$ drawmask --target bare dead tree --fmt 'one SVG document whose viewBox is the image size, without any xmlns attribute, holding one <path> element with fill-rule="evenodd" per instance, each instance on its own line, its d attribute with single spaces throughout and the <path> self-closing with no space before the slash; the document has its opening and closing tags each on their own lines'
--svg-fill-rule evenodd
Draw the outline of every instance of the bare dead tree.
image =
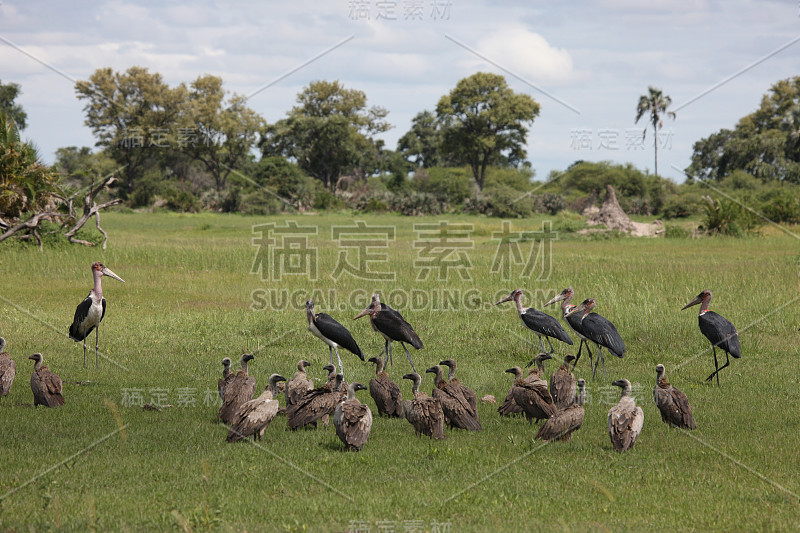
<svg viewBox="0 0 800 533">
<path fill-rule="evenodd" d="M 17 237 L 23 240 L 33 238 L 37 240 L 40 251 L 44 247 L 39 231 L 42 220 L 63 219 L 58 230 L 48 232 L 48 234 L 64 232 L 63 235 L 72 243 L 90 246 L 96 246 L 92 242 L 77 238 L 76 234 L 86 223 L 90 218 L 94 216 L 97 229 L 103 236 L 102 249 L 106 249 L 108 238 L 107 234 L 100 225 L 100 211 L 104 209 L 120 203 L 121 199 L 114 199 L 98 205 L 94 200 L 102 190 L 117 180 L 113 175 L 106 178 L 100 183 L 95 186 L 94 182 L 83 197 L 83 212 L 79 218 L 76 214 L 74 206 L 76 197 L 81 193 L 79 191 L 68 197 L 63 193 L 54 197 L 68 206 L 68 213 L 60 213 L 49 210 L 36 213 L 26 220 L 13 225 L 0 218 L 0 231 L 6 230 L 0 237 L 0 242 L 21 232 L 25 232 Z"/>
</svg>

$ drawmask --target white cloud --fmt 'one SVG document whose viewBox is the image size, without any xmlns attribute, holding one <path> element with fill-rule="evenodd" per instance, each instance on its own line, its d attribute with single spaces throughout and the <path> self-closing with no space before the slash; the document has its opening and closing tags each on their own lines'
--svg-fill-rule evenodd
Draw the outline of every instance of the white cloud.
<svg viewBox="0 0 800 533">
<path fill-rule="evenodd" d="M 476 49 L 490 60 L 533 83 L 554 84 L 560 84 L 573 81 L 578 77 L 573 65 L 572 57 L 567 50 L 551 46 L 543 36 L 518 25 L 513 25 L 490 33 L 479 41 Z M 486 63 L 476 57 L 474 63 Z"/>
</svg>

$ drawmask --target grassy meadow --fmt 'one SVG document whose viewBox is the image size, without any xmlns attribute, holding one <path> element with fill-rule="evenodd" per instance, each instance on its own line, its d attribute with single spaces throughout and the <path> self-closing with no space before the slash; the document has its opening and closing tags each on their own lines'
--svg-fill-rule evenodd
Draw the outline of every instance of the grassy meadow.
<svg viewBox="0 0 800 533">
<path fill-rule="evenodd" d="M 798 238 L 768 227 L 761 237 L 685 239 L 587 238 L 559 231 L 574 221 L 558 219 L 552 225 L 558 236 L 542 263 L 532 240 L 519 243 L 522 260 L 494 274 L 501 220 L 451 215 L 415 219 L 390 215 L 257 217 L 214 215 L 108 213 L 102 219 L 111 239 L 107 250 L 61 245 L 39 252 L 34 246 L 0 245 L 0 330 L 18 370 L 10 396 L 0 399 L 0 531 L 390 531 L 517 531 L 536 527 L 564 531 L 783 531 L 800 529 L 800 373 L 798 369 Z M 309 333 L 302 305 L 308 295 L 350 330 L 368 357 L 379 354 L 384 342 L 365 319 L 352 321 L 375 289 L 415 327 L 426 348 L 411 352 L 419 372 L 449 356 L 459 361 L 458 377 L 481 396 L 491 394 L 501 403 L 512 381 L 504 369 L 525 363 L 539 351 L 535 335 L 524 328 L 511 304 L 491 305 L 514 287 L 526 289 L 524 304 L 536 307 L 570 284 L 578 301 L 594 296 L 598 312 L 615 323 L 627 345 L 626 358 L 606 357 L 606 378 L 592 380 L 585 350 L 575 374 L 589 383 L 585 423 L 570 442 L 544 445 L 532 439 L 537 429 L 520 418 L 501 419 L 491 403 L 479 403 L 483 432 L 446 431 L 445 442 L 416 437 L 407 421 L 380 419 L 368 392 L 358 393 L 375 414 L 370 440 L 360 453 L 345 453 L 333 429 L 287 431 L 285 418 L 277 417 L 259 445 L 225 442 L 227 428 L 216 421 L 221 358 L 254 353 L 250 369 L 260 393 L 273 371 L 291 377 L 300 358 L 313 362 L 308 374 L 322 379 L 328 348 Z M 306 242 L 316 255 L 317 279 L 311 279 L 300 263 L 288 261 L 279 281 L 270 268 L 262 275 L 250 273 L 257 256 L 269 266 L 270 250 L 253 246 L 253 224 L 285 226 L 287 219 L 314 230 Z M 75 308 L 91 288 L 90 264 L 99 259 L 127 282 L 102 279 L 108 310 L 100 331 L 101 361 L 95 368 L 92 334 L 86 370 L 82 366 L 82 347 L 65 336 Z M 738 327 L 744 356 L 720 373 L 721 386 L 703 381 L 714 368 L 709 344 L 697 327 L 697 308 L 679 310 L 704 288 L 714 291 L 711 307 Z M 419 259 L 431 250 L 419 245 L 414 224 L 471 224 L 463 255 L 472 265 L 418 279 Z M 620 392 L 609 383 L 624 376 L 634 384 L 646 421 L 635 448 L 624 454 L 614 453 L 607 433 L 606 414 Z M 331 238 L 331 227 L 354 226 L 354 219 L 397 232 L 386 248 L 365 248 L 371 273 L 395 272 L 396 280 L 369 280 L 347 273 L 331 278 L 342 251 L 351 264 L 359 263 L 359 249 Z M 689 396 L 699 429 L 688 433 L 664 425 L 652 400 L 656 363 L 664 363 L 669 380 Z M 29 380 L 34 352 L 43 352 L 46 364 L 64 380 L 64 408 L 33 408 Z M 375 368 L 343 350 L 345 380 L 368 382 Z M 410 398 L 411 383 L 400 378 L 411 369 L 398 343 L 390 374 Z M 544 217 L 511 221 L 511 231 L 540 231 Z M 272 260 L 295 250 L 273 235 Z M 172 404 L 160 412 L 141 409 L 140 402 Z M 574 347 L 554 342 L 557 358 L 578 349 Z M 531 277 L 521 277 L 532 250 Z M 432 379 L 425 374 L 422 388 L 430 393 Z"/>
</svg>

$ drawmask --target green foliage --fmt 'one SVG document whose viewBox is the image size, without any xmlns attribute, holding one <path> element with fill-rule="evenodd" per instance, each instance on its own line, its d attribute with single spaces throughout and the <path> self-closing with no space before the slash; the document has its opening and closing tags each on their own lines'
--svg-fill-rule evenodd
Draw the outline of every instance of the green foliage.
<svg viewBox="0 0 800 533">
<path fill-rule="evenodd" d="M 421 168 L 416 171 L 411 181 L 411 186 L 415 191 L 432 194 L 442 201 L 455 205 L 460 204 L 470 196 L 471 188 L 469 169 L 465 168 L 432 167 L 427 169 Z"/>
<path fill-rule="evenodd" d="M 514 189 L 518 191 L 525 192 L 531 190 L 534 173 L 532 169 L 528 166 L 520 166 L 520 168 L 510 167 L 491 167 L 487 169 L 486 180 L 484 187 L 488 189 L 496 185 L 503 185 Z"/>
<path fill-rule="evenodd" d="M 535 196 L 535 211 L 541 213 L 547 213 L 551 215 L 554 215 L 566 208 L 566 202 L 563 196 L 559 194 L 549 193 L 543 193 L 545 194 Z"/>
<path fill-rule="evenodd" d="M 7 119 L 4 113 L 0 112 L 0 216 L 11 221 L 20 218 L 25 212 L 35 212 L 43 209 L 58 195 L 57 184 L 57 177 L 51 170 L 40 163 L 38 155 L 32 145 L 22 141 L 15 123 Z"/>
<path fill-rule="evenodd" d="M 388 130 L 390 126 L 384 119 L 388 113 L 385 109 L 375 106 L 366 108 L 366 95 L 361 91 L 345 88 L 339 82 L 315 81 L 297 95 L 298 105 L 287 113 L 288 117 L 266 127 L 260 146 L 264 156 L 282 155 L 295 161 L 302 170 L 322 182 L 329 191 L 334 191 L 341 176 L 361 170 L 364 175 L 378 169 L 374 152 L 378 149 L 372 137 L 376 134 Z M 369 160 L 375 168 L 359 169 Z"/>
<path fill-rule="evenodd" d="M 250 191 L 265 187 L 274 193 L 273 197 L 278 196 L 299 210 L 306 210 L 312 207 L 314 203 L 314 197 L 317 187 L 313 179 L 305 174 L 297 164 L 288 161 L 282 157 L 262 157 L 259 161 L 251 163 L 243 169 L 242 176 L 234 175 L 233 180 L 245 190 Z"/>
<path fill-rule="evenodd" d="M 742 206 L 748 202 L 748 198 L 743 198 L 741 202 L 724 198 L 715 200 L 706 196 L 705 212 L 703 218 L 703 228 L 711 235 L 724 235 L 738 237 L 754 233 L 763 225 L 762 219 Z"/>
<path fill-rule="evenodd" d="M 649 119 L 650 124 L 653 128 L 654 165 L 654 174 L 658 176 L 658 130 L 662 128 L 663 124 L 662 117 L 665 115 L 674 120 L 676 116 L 674 112 L 666 110 L 672 103 L 671 97 L 665 95 L 661 89 L 650 86 L 648 89 L 648 94 L 640 96 L 635 119 L 636 124 L 646 115 Z M 646 135 L 647 127 L 642 134 Z"/>
<path fill-rule="evenodd" d="M 549 188 L 554 192 L 559 192 L 567 198 L 575 198 L 576 194 L 589 195 L 595 192 L 602 196 L 608 184 L 613 185 L 622 208 L 629 214 L 654 214 L 660 212 L 668 196 L 677 192 L 677 185 L 669 180 L 652 174 L 645 174 L 629 163 L 624 165 L 607 162 L 591 162 L 579 161 L 572 165 L 565 171 L 551 174 Z"/>
<path fill-rule="evenodd" d="M 514 92 L 508 85 L 504 77 L 496 74 L 480 72 L 461 80 L 449 94 L 441 97 L 436 108 L 438 120 L 445 125 L 442 149 L 448 158 L 468 164 L 479 189 L 483 189 L 487 170 L 490 165 L 504 166 L 508 165 L 515 166 L 524 161 L 526 155 L 525 146 L 528 127 L 539 114 L 539 104 L 528 95 Z"/>
<path fill-rule="evenodd" d="M 433 112 L 425 110 L 417 114 L 412 120 L 412 128 L 398 140 L 398 152 L 408 161 L 414 164 L 414 166 L 428 168 L 438 166 L 449 166 L 455 163 L 442 149 L 444 138 L 444 126 Z"/>
<path fill-rule="evenodd" d="M 7 121 L 14 123 L 17 129 L 21 131 L 25 129 L 27 125 L 27 115 L 19 103 L 15 103 L 15 99 L 21 94 L 20 86 L 15 83 L 10 83 L 4 84 L 0 81 L 0 114 L 5 115 Z"/>
<path fill-rule="evenodd" d="M 687 169 L 687 173 L 701 180 L 722 180 L 737 170 L 745 171 L 761 181 L 786 181 L 800 184 L 800 75 L 774 83 L 763 97 L 759 108 L 739 121 L 733 130 L 723 129 L 695 143 L 691 164 Z"/>
<path fill-rule="evenodd" d="M 672 224 L 665 225 L 664 236 L 669 239 L 676 238 L 687 238 L 691 237 L 691 232 L 688 230 L 678 225 Z"/>
</svg>

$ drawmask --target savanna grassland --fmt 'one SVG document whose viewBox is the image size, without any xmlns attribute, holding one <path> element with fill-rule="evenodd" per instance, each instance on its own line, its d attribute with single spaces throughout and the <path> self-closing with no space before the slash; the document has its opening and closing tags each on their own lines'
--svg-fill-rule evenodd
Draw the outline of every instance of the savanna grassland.
<svg viewBox="0 0 800 533">
<path fill-rule="evenodd" d="M 395 272 L 395 281 L 366 280 L 346 272 L 331 278 L 342 252 L 355 265 L 359 250 L 331 237 L 331 226 L 354 226 L 354 217 L 343 215 L 272 217 L 112 213 L 102 215 L 111 239 L 107 251 L 77 246 L 0 246 L 0 330 L 17 365 L 17 378 L 9 396 L 0 400 L 0 529 L 12 531 L 356 531 L 433 531 L 608 530 L 783 531 L 800 529 L 800 394 L 798 364 L 798 238 L 770 227 L 760 237 L 683 239 L 588 238 L 565 232 L 563 219 L 552 222 L 558 237 L 549 249 L 528 239 L 518 244 L 521 255 L 506 273 L 494 271 L 501 220 L 453 215 L 420 218 L 358 215 L 370 227 L 388 227 L 397 232 L 386 248 L 368 249 L 371 272 Z M 227 428 L 216 421 L 216 386 L 224 356 L 256 355 L 250 367 L 260 392 L 273 371 L 291 377 L 300 358 L 311 360 L 310 376 L 323 378 L 329 350 L 308 332 L 302 305 L 308 295 L 352 331 L 367 357 L 379 354 L 384 342 L 365 319 L 351 321 L 376 289 L 415 327 L 426 347 L 412 353 L 418 371 L 451 356 L 459 361 L 459 378 L 482 395 L 492 394 L 501 402 L 511 383 L 505 368 L 526 363 L 539 349 L 534 335 L 523 327 L 511 304 L 492 305 L 515 287 L 526 289 L 524 304 L 536 307 L 570 284 L 578 301 L 594 296 L 598 312 L 614 322 L 629 348 L 624 359 L 606 356 L 606 378 L 591 379 L 585 350 L 575 374 L 589 382 L 585 423 L 570 442 L 544 445 L 532 439 L 537 429 L 520 418 L 501 419 L 491 403 L 479 403 L 483 432 L 446 431 L 445 442 L 416 437 L 407 421 L 379 419 L 368 393 L 358 393 L 376 414 L 369 442 L 360 453 L 345 453 L 332 428 L 290 432 L 281 416 L 269 427 L 260 445 L 225 443 Z M 84 370 L 81 346 L 65 336 L 75 308 L 91 287 L 90 264 L 99 259 L 127 282 L 103 278 L 108 310 L 100 331 L 101 360 L 95 368 L 93 344 Z M 715 292 L 711 307 L 739 328 L 743 357 L 721 372 L 721 387 L 704 381 L 714 367 L 709 345 L 697 327 L 697 308 L 679 310 L 704 288 Z M 465 247 L 448 257 L 470 260 L 439 281 L 436 270 L 420 280 L 420 259 L 431 250 L 421 246 L 413 224 L 438 224 L 470 224 Z M 298 275 L 268 269 L 282 241 L 260 247 L 254 225 L 291 221 L 316 231 L 299 250 L 315 250 L 316 280 L 297 262 Z M 624 376 L 633 383 L 646 420 L 636 447 L 623 455 L 612 451 L 605 418 L 619 391 L 609 383 Z M 652 400 L 656 363 L 664 363 L 670 381 L 689 396 L 699 429 L 689 433 L 664 425 Z M 33 408 L 29 379 L 34 351 L 64 380 L 64 408 Z M 367 383 L 375 369 L 342 351 L 346 380 Z M 410 397 L 410 383 L 400 379 L 410 366 L 398 344 L 390 374 Z M 542 217 L 512 221 L 511 230 L 541 231 Z M 141 402 L 172 404 L 161 412 L 142 410 Z M 556 358 L 577 349 L 577 339 L 574 347 L 555 342 Z M 263 275 L 251 273 L 256 257 L 266 260 Z M 432 382 L 428 374 L 422 388 L 429 392 Z M 532 276 L 521 277 L 527 262 Z"/>
</svg>

